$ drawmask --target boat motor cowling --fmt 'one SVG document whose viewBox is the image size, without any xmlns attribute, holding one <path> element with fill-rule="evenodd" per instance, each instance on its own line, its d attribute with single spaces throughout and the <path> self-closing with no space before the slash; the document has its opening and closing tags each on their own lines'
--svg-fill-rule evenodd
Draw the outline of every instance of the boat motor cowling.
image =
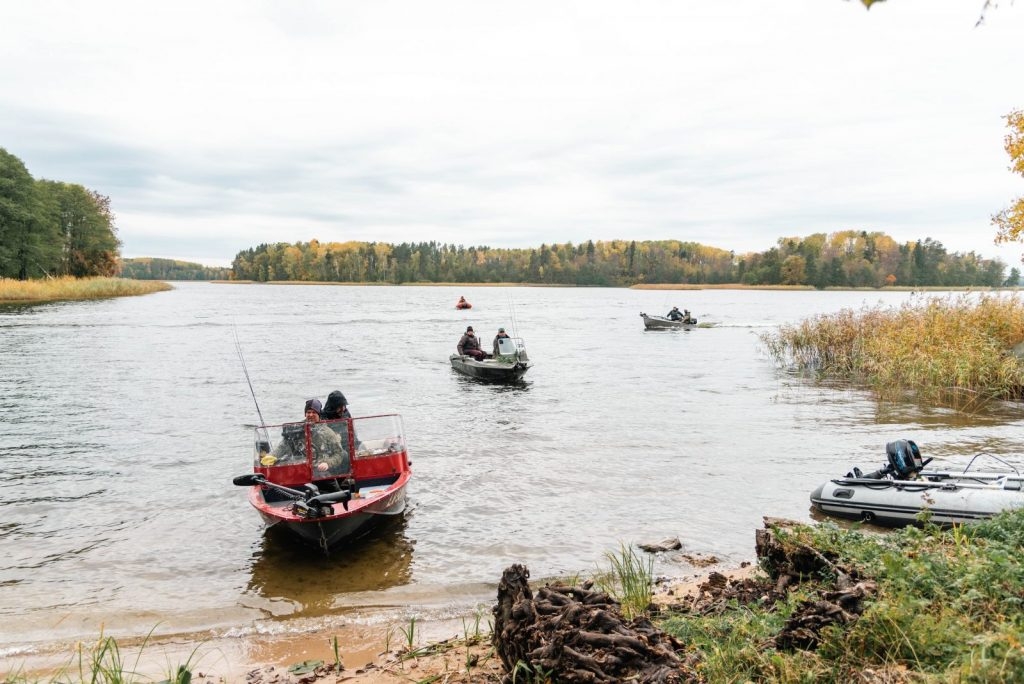
<svg viewBox="0 0 1024 684">
<path fill-rule="evenodd" d="M 924 464 L 920 451 L 916 443 L 911 440 L 898 440 L 887 443 L 886 450 L 890 469 L 895 479 L 910 479 L 923 468 Z"/>
</svg>

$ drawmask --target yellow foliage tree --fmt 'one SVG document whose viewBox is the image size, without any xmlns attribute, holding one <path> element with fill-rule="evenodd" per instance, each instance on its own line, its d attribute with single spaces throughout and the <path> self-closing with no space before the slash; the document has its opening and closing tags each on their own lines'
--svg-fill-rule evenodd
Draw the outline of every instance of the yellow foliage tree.
<svg viewBox="0 0 1024 684">
<path fill-rule="evenodd" d="M 993 216 L 992 221 L 997 227 L 996 243 L 1016 241 L 1024 241 L 1024 196 L 1016 199 L 1010 207 Z M 1024 110 L 1016 110 L 1006 116 L 1007 124 L 1010 131 L 1005 138 L 1004 147 L 1011 160 L 1010 170 L 1024 177 Z"/>
</svg>

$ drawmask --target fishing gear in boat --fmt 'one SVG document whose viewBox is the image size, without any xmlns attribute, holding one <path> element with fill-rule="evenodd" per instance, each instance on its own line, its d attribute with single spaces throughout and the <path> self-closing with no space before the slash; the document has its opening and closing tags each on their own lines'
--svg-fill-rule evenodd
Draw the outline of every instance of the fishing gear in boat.
<svg viewBox="0 0 1024 684">
<path fill-rule="evenodd" d="M 264 426 L 266 425 L 256 398 L 242 350 L 236 326 L 233 330 L 236 349 L 249 388 L 254 401 L 258 416 L 260 420 L 259 425 Z M 263 427 L 264 433 L 263 437 L 265 441 L 267 451 L 269 451 L 270 445 L 269 433 Z"/>
<path fill-rule="evenodd" d="M 238 486 L 249 486 L 262 485 L 280 492 L 293 499 L 292 511 L 299 515 L 308 518 L 316 518 L 325 517 L 333 514 L 332 504 L 341 503 L 344 509 L 348 511 L 348 502 L 352 499 L 354 480 L 347 487 L 336 492 L 321 493 L 315 484 L 310 483 L 305 484 L 301 490 L 281 485 L 268 481 L 264 475 L 257 473 L 236 476 L 232 483 Z"/>
</svg>

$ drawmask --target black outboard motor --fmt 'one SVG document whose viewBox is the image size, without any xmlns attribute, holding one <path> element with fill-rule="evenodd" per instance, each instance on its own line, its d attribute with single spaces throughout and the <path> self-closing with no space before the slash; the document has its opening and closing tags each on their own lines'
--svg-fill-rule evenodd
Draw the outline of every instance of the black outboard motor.
<svg viewBox="0 0 1024 684">
<path fill-rule="evenodd" d="M 923 468 L 924 464 L 920 451 L 916 443 L 911 440 L 897 440 L 886 444 L 886 450 L 889 464 L 888 468 L 892 472 L 894 479 L 901 480 L 911 479 Z"/>
<path fill-rule="evenodd" d="M 858 468 L 853 468 L 851 472 L 847 473 L 846 477 L 862 479 L 883 479 L 890 476 L 897 480 L 905 480 L 912 479 L 932 459 L 923 460 L 919 448 L 913 440 L 897 440 L 886 444 L 886 450 L 888 462 L 886 466 L 871 473 L 865 474 Z"/>
</svg>

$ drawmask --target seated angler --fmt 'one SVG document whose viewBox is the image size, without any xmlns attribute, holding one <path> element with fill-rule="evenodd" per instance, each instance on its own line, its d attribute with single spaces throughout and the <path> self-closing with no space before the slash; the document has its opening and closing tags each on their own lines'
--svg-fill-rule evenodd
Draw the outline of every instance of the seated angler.
<svg viewBox="0 0 1024 684">
<path fill-rule="evenodd" d="M 352 416 L 348 408 L 347 399 L 339 389 L 330 393 L 321 412 L 321 417 L 326 423 L 340 438 L 346 461 L 345 470 L 349 469 L 350 455 L 350 433 L 354 439 L 357 450 L 362 447 L 354 432 L 354 427 L 351 423 Z"/>
<path fill-rule="evenodd" d="M 341 440 L 335 432 L 320 422 L 321 402 L 317 399 L 306 400 L 304 407 L 305 424 L 288 424 L 282 427 L 282 440 L 272 452 L 277 464 L 302 461 L 306 459 L 306 426 L 309 426 L 310 444 L 313 459 L 314 479 L 318 477 L 327 477 L 347 472 L 348 460 L 347 454 L 343 450 Z"/>
<path fill-rule="evenodd" d="M 457 345 L 457 352 L 461 355 L 471 356 L 475 360 L 480 361 L 488 357 L 482 349 L 478 338 L 476 337 L 472 326 L 468 326 L 465 333 L 460 339 Z"/>
<path fill-rule="evenodd" d="M 510 337 L 506 332 L 504 327 L 500 327 L 493 341 L 493 356 L 496 357 L 500 355 L 499 339 L 508 339 Z"/>
<path fill-rule="evenodd" d="M 684 315 L 677 307 L 673 307 L 666 317 L 674 321 L 679 321 L 684 320 Z"/>
</svg>

